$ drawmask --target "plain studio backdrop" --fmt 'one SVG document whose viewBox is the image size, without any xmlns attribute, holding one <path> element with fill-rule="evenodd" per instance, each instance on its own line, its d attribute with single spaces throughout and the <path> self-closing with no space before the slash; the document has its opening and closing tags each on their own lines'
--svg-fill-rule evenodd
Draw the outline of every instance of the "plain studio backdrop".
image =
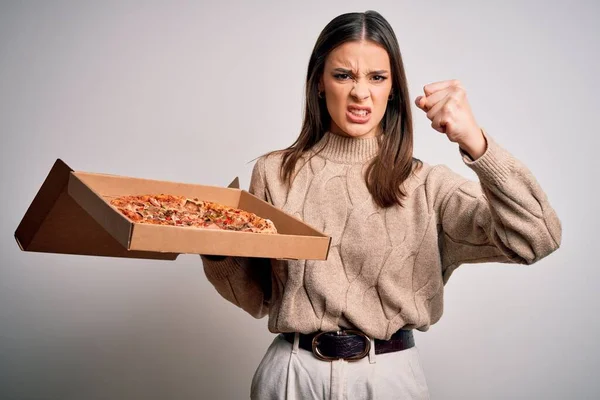
<svg viewBox="0 0 600 400">
<path fill-rule="evenodd" d="M 598 132 L 600 6 L 595 1 L 483 2 L 474 1 L 304 2 L 102 2 L 52 1 L 22 2 L 14 0 L 0 5 L 0 130 L 1 134 L 0 291 L 0 399 L 247 399 L 252 375 L 273 337 L 266 328 L 267 319 L 256 320 L 220 297 L 207 280 L 198 255 L 182 255 L 175 262 L 132 260 L 20 252 L 12 234 L 56 158 L 61 158 L 76 170 L 225 186 L 237 175 L 247 189 L 254 157 L 293 143 L 301 124 L 305 74 L 311 50 L 321 29 L 335 16 L 349 11 L 377 10 L 393 24 L 406 65 L 411 100 L 418 96 L 427 82 L 456 78 L 464 83 L 478 123 L 533 171 L 563 223 L 562 248 L 533 266 L 491 264 L 461 266 L 445 287 L 445 316 L 427 332 L 415 334 L 433 399 L 591 399 L 600 396 L 599 328 L 597 238 Z M 474 180 L 477 176 L 461 162 L 457 146 L 432 129 L 425 115 L 413 105 L 415 128 L 415 156 L 433 164 L 444 164 Z"/>
</svg>

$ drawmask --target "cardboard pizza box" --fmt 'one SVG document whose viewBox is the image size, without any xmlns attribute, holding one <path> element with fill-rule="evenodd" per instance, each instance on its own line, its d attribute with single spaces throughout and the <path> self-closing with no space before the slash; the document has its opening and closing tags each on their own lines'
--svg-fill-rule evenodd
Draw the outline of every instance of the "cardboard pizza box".
<svg viewBox="0 0 600 400">
<path fill-rule="evenodd" d="M 239 182 L 236 178 L 229 188 L 75 171 L 58 158 L 15 232 L 15 239 L 22 250 L 28 251 L 103 256 L 172 260 L 182 253 L 258 257 L 286 259 L 304 259 L 325 260 L 328 255 L 331 238 L 244 190 L 239 190 Z M 216 202 L 248 211 L 273 221 L 279 234 L 264 234 L 133 223 L 109 204 L 110 200 L 118 196 L 149 194 L 165 193 Z"/>
</svg>

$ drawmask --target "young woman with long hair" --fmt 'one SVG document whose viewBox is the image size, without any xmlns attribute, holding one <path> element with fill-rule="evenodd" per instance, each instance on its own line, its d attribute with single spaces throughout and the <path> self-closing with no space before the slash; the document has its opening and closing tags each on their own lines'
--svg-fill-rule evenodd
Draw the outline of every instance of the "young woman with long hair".
<svg viewBox="0 0 600 400">
<path fill-rule="evenodd" d="M 250 192 L 329 235 L 333 239 L 327 261 L 287 260 L 202 256 L 206 276 L 222 296 L 257 318 L 269 315 L 268 329 L 277 335 L 257 369 L 251 386 L 252 399 L 426 399 L 430 397 L 412 332 L 416 329 L 424 332 L 441 318 L 443 307 L 443 288 L 453 271 L 461 264 L 489 262 L 532 264 L 556 250 L 560 245 L 562 225 L 532 173 L 477 124 L 460 81 L 452 80 L 425 85 L 423 94 L 414 100 L 417 107 L 427 113 L 433 128 L 458 145 L 457 155 L 478 175 L 479 182 L 467 180 L 444 165 L 431 165 L 413 157 L 413 126 L 406 77 L 398 42 L 390 25 L 380 14 L 372 11 L 340 15 L 331 21 L 319 35 L 308 65 L 304 122 L 297 140 L 289 147 L 260 157 L 254 167 L 250 185 Z"/>
</svg>

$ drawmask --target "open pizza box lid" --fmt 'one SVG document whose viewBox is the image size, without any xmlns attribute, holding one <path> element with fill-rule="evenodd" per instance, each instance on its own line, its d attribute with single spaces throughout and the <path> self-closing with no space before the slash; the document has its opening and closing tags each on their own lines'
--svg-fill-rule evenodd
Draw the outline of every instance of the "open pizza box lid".
<svg viewBox="0 0 600 400">
<path fill-rule="evenodd" d="M 181 253 L 257 257 L 285 259 L 305 259 L 326 260 L 332 239 L 296 218 L 285 213 L 268 203 L 239 188 L 237 177 L 228 188 L 74 171 L 58 158 L 15 232 L 15 238 L 21 249 L 27 251 L 88 255 L 173 260 Z M 110 200 L 118 196 L 148 194 L 165 193 L 215 202 L 252 212 L 261 217 L 270 219 L 276 225 L 279 234 L 264 234 L 133 223 L 109 204 Z"/>
</svg>

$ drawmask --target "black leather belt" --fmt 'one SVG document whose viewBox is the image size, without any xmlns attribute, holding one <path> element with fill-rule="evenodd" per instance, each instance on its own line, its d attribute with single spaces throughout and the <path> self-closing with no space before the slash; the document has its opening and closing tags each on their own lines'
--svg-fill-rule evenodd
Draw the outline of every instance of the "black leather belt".
<svg viewBox="0 0 600 400">
<path fill-rule="evenodd" d="M 299 334 L 299 347 L 312 352 L 319 359 L 326 361 L 341 359 L 349 361 L 355 361 L 363 358 L 369 353 L 371 345 L 370 338 L 362 332 L 357 330 L 341 330 L 332 332 L 317 332 L 309 334 Z M 381 354 L 404 350 L 415 346 L 414 338 L 412 330 L 400 330 L 393 334 L 390 340 L 383 340 L 375 339 L 375 354 Z M 293 344 L 295 333 L 291 332 L 281 334 L 289 342 Z"/>
</svg>

